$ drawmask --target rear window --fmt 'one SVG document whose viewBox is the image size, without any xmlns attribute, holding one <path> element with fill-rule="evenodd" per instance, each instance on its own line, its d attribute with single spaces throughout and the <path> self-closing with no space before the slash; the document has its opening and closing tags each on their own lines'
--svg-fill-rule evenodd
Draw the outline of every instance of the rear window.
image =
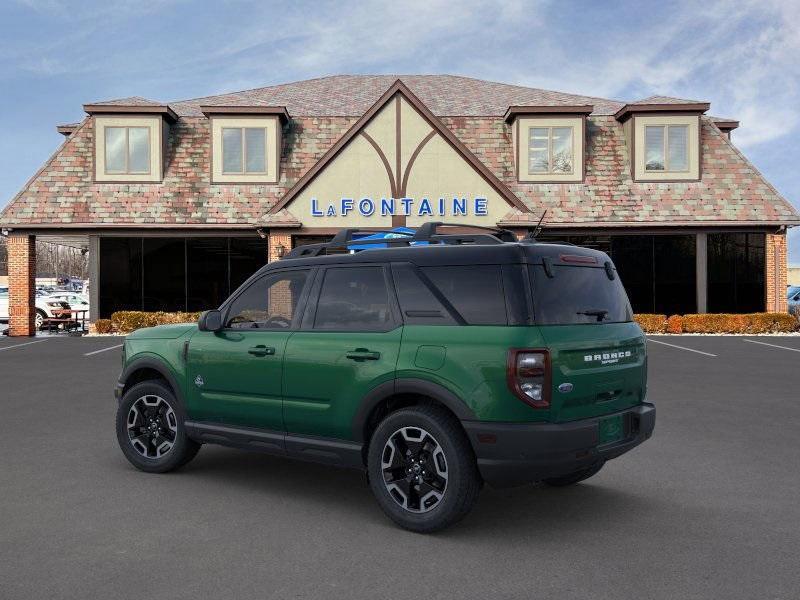
<svg viewBox="0 0 800 600">
<path fill-rule="evenodd" d="M 616 272 L 613 281 L 609 278 L 604 268 L 581 266 L 570 266 L 552 265 L 552 277 L 548 277 L 542 264 L 530 266 L 533 285 L 533 298 L 535 323 L 543 325 L 594 324 L 628 322 L 632 320 L 632 311 L 625 291 Z"/>
</svg>

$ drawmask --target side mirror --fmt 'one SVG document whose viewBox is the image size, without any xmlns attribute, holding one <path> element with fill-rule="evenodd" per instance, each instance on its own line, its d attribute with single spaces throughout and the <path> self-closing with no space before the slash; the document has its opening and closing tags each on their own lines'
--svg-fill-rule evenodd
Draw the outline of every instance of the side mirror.
<svg viewBox="0 0 800 600">
<path fill-rule="evenodd" d="M 198 320 L 198 329 L 202 331 L 219 332 L 223 327 L 222 320 L 222 316 L 219 310 L 207 310 L 201 314 Z"/>
</svg>

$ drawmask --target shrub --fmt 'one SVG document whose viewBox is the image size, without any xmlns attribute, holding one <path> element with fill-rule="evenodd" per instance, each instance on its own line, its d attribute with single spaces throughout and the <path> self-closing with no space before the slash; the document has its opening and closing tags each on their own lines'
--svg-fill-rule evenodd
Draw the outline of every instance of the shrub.
<svg viewBox="0 0 800 600">
<path fill-rule="evenodd" d="M 673 315 L 667 318 L 666 325 L 666 333 L 675 334 L 679 334 L 683 332 L 683 318 L 679 315 Z"/>
<path fill-rule="evenodd" d="M 101 334 L 105 334 L 112 333 L 113 329 L 112 321 L 109 319 L 97 319 L 94 323 L 94 328 L 96 333 Z"/>
<path fill-rule="evenodd" d="M 790 332 L 798 330 L 800 324 L 796 318 L 786 313 L 762 313 L 740 314 L 723 314 L 690 314 L 682 316 L 683 331 L 687 333 L 731 333 L 748 334 Z"/>
<path fill-rule="evenodd" d="M 111 322 L 114 330 L 123 333 L 128 333 L 142 328 L 155 326 L 165 324 L 188 323 L 197 322 L 200 312 L 155 312 L 133 311 L 119 311 L 111 314 Z"/>
<path fill-rule="evenodd" d="M 633 317 L 645 333 L 663 333 L 666 331 L 667 319 L 666 315 L 660 314 L 638 314 Z"/>
</svg>

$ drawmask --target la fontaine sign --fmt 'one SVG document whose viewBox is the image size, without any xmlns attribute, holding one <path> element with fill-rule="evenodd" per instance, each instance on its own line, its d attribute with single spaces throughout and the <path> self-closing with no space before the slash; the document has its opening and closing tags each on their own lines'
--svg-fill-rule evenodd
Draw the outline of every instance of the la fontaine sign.
<svg viewBox="0 0 800 600">
<path fill-rule="evenodd" d="M 321 202 L 313 196 L 310 200 L 310 215 L 315 218 L 345 217 L 352 216 L 351 213 L 367 218 L 374 216 L 386 217 L 390 216 L 445 217 L 485 217 L 489 215 L 487 198 L 481 197 L 446 197 L 433 198 L 423 197 L 418 199 L 409 197 L 399 198 L 385 198 L 375 199 L 368 197 L 357 199 L 346 197 L 342 197 L 335 201 L 327 201 Z"/>
</svg>

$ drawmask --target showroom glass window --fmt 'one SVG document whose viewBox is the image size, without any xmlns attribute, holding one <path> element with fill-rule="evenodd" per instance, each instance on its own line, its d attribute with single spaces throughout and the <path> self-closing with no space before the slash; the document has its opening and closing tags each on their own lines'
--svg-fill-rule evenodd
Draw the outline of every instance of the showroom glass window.
<svg viewBox="0 0 800 600">
<path fill-rule="evenodd" d="M 689 170 L 688 125 L 646 125 L 645 130 L 645 171 L 681 172 Z"/>
<path fill-rule="evenodd" d="M 200 311 L 218 307 L 245 281 L 266 263 L 267 251 L 265 242 L 257 238 L 241 237 L 196 237 L 186 238 L 100 237 L 99 273 L 101 282 L 99 315 L 105 319 L 117 310 L 180 311 Z"/>
<path fill-rule="evenodd" d="M 150 127 L 139 126 L 135 127 L 109 126 L 104 128 L 105 174 L 148 174 L 150 170 Z"/>
<path fill-rule="evenodd" d="M 263 174 L 267 172 L 266 155 L 267 129 L 262 127 L 222 127 L 222 138 L 223 174 Z"/>
<path fill-rule="evenodd" d="M 715 233 L 708 235 L 707 241 L 708 269 L 708 312 L 762 312 L 765 308 L 765 235 L 760 233 Z"/>
<path fill-rule="evenodd" d="M 528 170 L 529 174 L 569 174 L 573 172 L 573 127 L 529 127 Z"/>
</svg>

